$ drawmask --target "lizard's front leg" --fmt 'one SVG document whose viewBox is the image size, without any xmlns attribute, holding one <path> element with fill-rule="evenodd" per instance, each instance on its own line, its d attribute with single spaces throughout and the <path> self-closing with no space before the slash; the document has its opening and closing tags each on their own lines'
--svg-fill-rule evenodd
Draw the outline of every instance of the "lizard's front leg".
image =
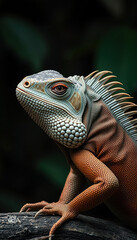
<svg viewBox="0 0 137 240">
<path fill-rule="evenodd" d="M 67 204 L 65 203 L 59 204 L 59 202 L 57 203 L 45 206 L 42 210 L 39 211 L 39 213 L 44 212 L 42 213 L 52 214 L 54 213 L 62 216 L 57 223 L 54 224 L 50 231 L 51 236 L 57 228 L 63 223 L 68 220 L 78 215 L 78 214 L 93 208 L 104 201 L 111 197 L 118 189 L 119 185 L 118 180 L 116 177 L 107 166 L 94 156 L 91 152 L 84 150 L 80 150 L 78 151 L 72 151 L 71 156 L 73 163 L 76 167 L 82 174 L 84 176 L 92 183 L 89 187 L 75 196 L 72 193 L 73 197 Z M 62 195 L 61 199 L 66 198 L 67 188 L 68 183 L 64 188 L 65 188 L 65 190 L 62 194 Z M 71 183 L 71 181 L 68 182 Z M 68 190 L 70 189 L 69 187 Z"/>
<path fill-rule="evenodd" d="M 85 178 L 83 176 L 76 167 L 72 164 L 70 171 L 67 178 L 62 192 L 60 198 L 58 202 L 54 203 L 50 203 L 43 201 L 36 203 L 28 203 L 23 206 L 20 211 L 20 212 L 27 211 L 34 211 L 39 210 L 36 214 L 35 216 L 37 216 L 42 213 L 44 214 L 53 215 L 60 215 L 61 217 L 53 226 L 50 231 L 50 235 L 52 235 L 56 229 L 57 228 L 64 222 L 75 217 L 77 214 L 76 215 L 73 211 L 71 212 L 67 203 L 68 203 L 80 193 L 83 187 L 85 182 Z"/>
<path fill-rule="evenodd" d="M 71 154 L 71 158 L 73 162 L 75 165 L 84 176 L 92 183 L 89 187 L 79 194 L 69 203 L 68 203 L 70 210 L 78 214 L 91 209 L 110 198 L 119 188 L 119 182 L 117 178 L 111 170 L 95 156 L 90 152 L 86 150 L 81 150 L 77 151 L 72 151 Z"/>
<path fill-rule="evenodd" d="M 70 171 L 67 178 L 63 189 L 59 200 L 59 204 L 61 203 L 65 203 L 65 204 L 71 201 L 80 191 L 83 185 L 85 180 L 79 171 L 75 166 L 72 166 L 70 169 Z M 42 202 L 32 203 L 28 203 L 24 205 L 23 206 L 20 210 L 20 212 L 24 212 L 35 211 L 42 209 L 52 203 L 49 203 L 45 201 L 40 201 Z M 54 202 L 53 204 L 55 204 Z"/>
</svg>

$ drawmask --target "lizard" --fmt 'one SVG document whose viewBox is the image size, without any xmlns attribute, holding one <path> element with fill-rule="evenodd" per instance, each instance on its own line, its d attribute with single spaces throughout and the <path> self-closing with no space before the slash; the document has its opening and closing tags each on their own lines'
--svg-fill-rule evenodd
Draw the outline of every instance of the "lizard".
<svg viewBox="0 0 137 240">
<path fill-rule="evenodd" d="M 36 217 L 41 213 L 51 215 L 57 214 L 61 216 L 59 220 L 53 225 L 49 233 L 51 237 L 56 229 L 69 219 L 75 218 L 78 214 L 89 210 L 104 202 L 114 215 L 125 224 L 133 229 L 137 230 L 137 135 L 137 119 L 132 118 L 137 111 L 131 108 L 137 107 L 131 100 L 132 98 L 123 88 L 121 83 L 111 79 L 115 78 L 111 71 L 95 71 L 85 77 L 77 75 L 66 77 L 54 70 L 46 70 L 26 77 L 17 85 L 16 94 L 18 100 L 22 106 L 34 121 L 44 130 L 47 135 L 55 141 L 63 152 L 70 166 L 70 171 L 59 199 L 57 202 L 50 203 L 43 201 L 36 203 L 28 203 L 23 206 L 20 211 L 28 211 L 37 210 Z M 82 188 L 87 180 L 89 184 L 86 190 Z"/>
</svg>

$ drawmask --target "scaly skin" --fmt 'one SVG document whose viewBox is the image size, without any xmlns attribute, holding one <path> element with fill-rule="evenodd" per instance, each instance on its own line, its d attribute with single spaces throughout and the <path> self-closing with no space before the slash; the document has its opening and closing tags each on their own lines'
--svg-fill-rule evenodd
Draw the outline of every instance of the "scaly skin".
<svg viewBox="0 0 137 240">
<path fill-rule="evenodd" d="M 70 171 L 67 178 L 62 192 L 59 201 L 55 203 L 49 203 L 44 201 L 32 204 L 26 204 L 21 208 L 21 212 L 26 211 L 38 210 L 36 216 L 42 213 L 52 215 L 56 214 L 62 216 L 53 226 L 50 231 L 49 235 L 52 236 L 56 229 L 69 219 L 75 218 L 78 214 L 91 209 L 103 202 L 104 202 L 116 216 L 129 226 L 137 230 L 137 163 L 136 159 L 137 153 L 136 136 L 131 125 L 127 123 L 120 119 L 121 114 L 121 110 L 114 109 L 119 115 L 115 118 L 112 110 L 115 102 L 112 101 L 111 106 L 107 106 L 98 94 L 88 87 L 85 89 L 84 84 L 82 92 L 79 90 L 83 83 L 81 80 L 81 84 L 78 88 L 78 94 L 73 94 L 68 97 L 68 102 L 64 103 L 67 108 L 66 114 L 61 104 L 61 106 L 63 117 L 57 116 L 58 119 L 61 119 L 58 125 L 58 130 L 67 137 L 66 133 L 70 134 L 68 138 L 73 139 L 73 144 L 67 140 L 65 141 L 60 138 L 55 139 L 55 128 L 50 127 L 50 131 L 54 133 L 53 138 L 58 144 L 62 151 L 65 155 L 70 165 Z M 38 120 L 39 113 L 34 111 L 36 105 L 32 105 L 34 109 L 32 113 L 30 101 L 28 103 L 29 107 L 26 107 L 27 103 L 24 104 L 25 99 L 21 100 L 19 94 L 19 100 L 25 109 L 26 108 L 31 117 L 41 126 L 41 119 L 44 115 L 40 115 L 40 124 Z M 70 113 L 67 111 L 72 106 L 68 104 L 71 98 L 71 103 L 76 110 L 71 116 L 72 120 L 70 120 Z M 83 190 L 83 187 L 86 179 L 91 183 L 88 188 Z M 83 106 L 80 100 L 85 94 L 87 101 Z M 22 94 L 28 94 L 30 99 L 32 95 L 24 89 Z M 16 91 L 21 91 L 21 82 Z M 42 128 L 50 135 L 49 131 L 43 127 Z M 84 134 L 82 139 L 78 132 Z M 58 89 L 60 95 L 60 91 L 65 91 L 64 86 L 62 90 Z M 62 81 L 57 80 L 57 83 L 62 84 Z M 74 125 L 77 122 L 79 129 Z M 77 102 L 72 101 L 73 96 Z M 69 119 L 66 123 L 64 117 Z M 64 85 L 67 80 L 63 80 Z M 125 124 L 121 126 L 121 121 Z M 74 136 L 77 136 L 76 142 Z M 54 87 L 50 91 L 55 90 Z M 131 131 L 134 135 L 130 135 Z M 87 78 L 90 79 L 92 75 Z M 79 108 L 79 114 L 77 112 Z M 67 126 L 69 130 L 66 130 Z M 69 82 L 67 86 L 71 83 Z M 62 131 L 61 126 L 63 126 Z"/>
</svg>

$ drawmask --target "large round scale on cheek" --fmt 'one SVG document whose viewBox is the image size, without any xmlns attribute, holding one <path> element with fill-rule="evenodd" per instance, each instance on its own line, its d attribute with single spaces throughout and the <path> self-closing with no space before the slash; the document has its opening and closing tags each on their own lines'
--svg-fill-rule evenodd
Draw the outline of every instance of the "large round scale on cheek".
<svg viewBox="0 0 137 240">
<path fill-rule="evenodd" d="M 59 117 L 58 120 L 53 123 L 52 124 L 52 138 L 56 140 L 67 147 L 72 148 L 76 148 L 80 146 L 82 144 L 85 139 L 87 134 L 86 129 L 84 124 L 77 119 L 73 119 L 69 117 L 67 118 L 63 118 Z"/>
</svg>

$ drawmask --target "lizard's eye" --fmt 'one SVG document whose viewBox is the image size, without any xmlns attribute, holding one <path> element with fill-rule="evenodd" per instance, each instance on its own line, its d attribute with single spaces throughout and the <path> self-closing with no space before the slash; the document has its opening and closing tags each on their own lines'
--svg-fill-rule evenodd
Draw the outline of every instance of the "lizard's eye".
<svg viewBox="0 0 137 240">
<path fill-rule="evenodd" d="M 55 84 L 53 87 L 52 85 L 51 91 L 56 94 L 59 95 L 63 95 L 65 92 L 66 94 L 66 92 L 68 88 L 65 84 L 61 83 L 59 83 Z"/>
<path fill-rule="evenodd" d="M 26 80 L 23 84 L 25 88 L 29 88 L 31 84 L 30 85 L 30 81 Z"/>
</svg>

